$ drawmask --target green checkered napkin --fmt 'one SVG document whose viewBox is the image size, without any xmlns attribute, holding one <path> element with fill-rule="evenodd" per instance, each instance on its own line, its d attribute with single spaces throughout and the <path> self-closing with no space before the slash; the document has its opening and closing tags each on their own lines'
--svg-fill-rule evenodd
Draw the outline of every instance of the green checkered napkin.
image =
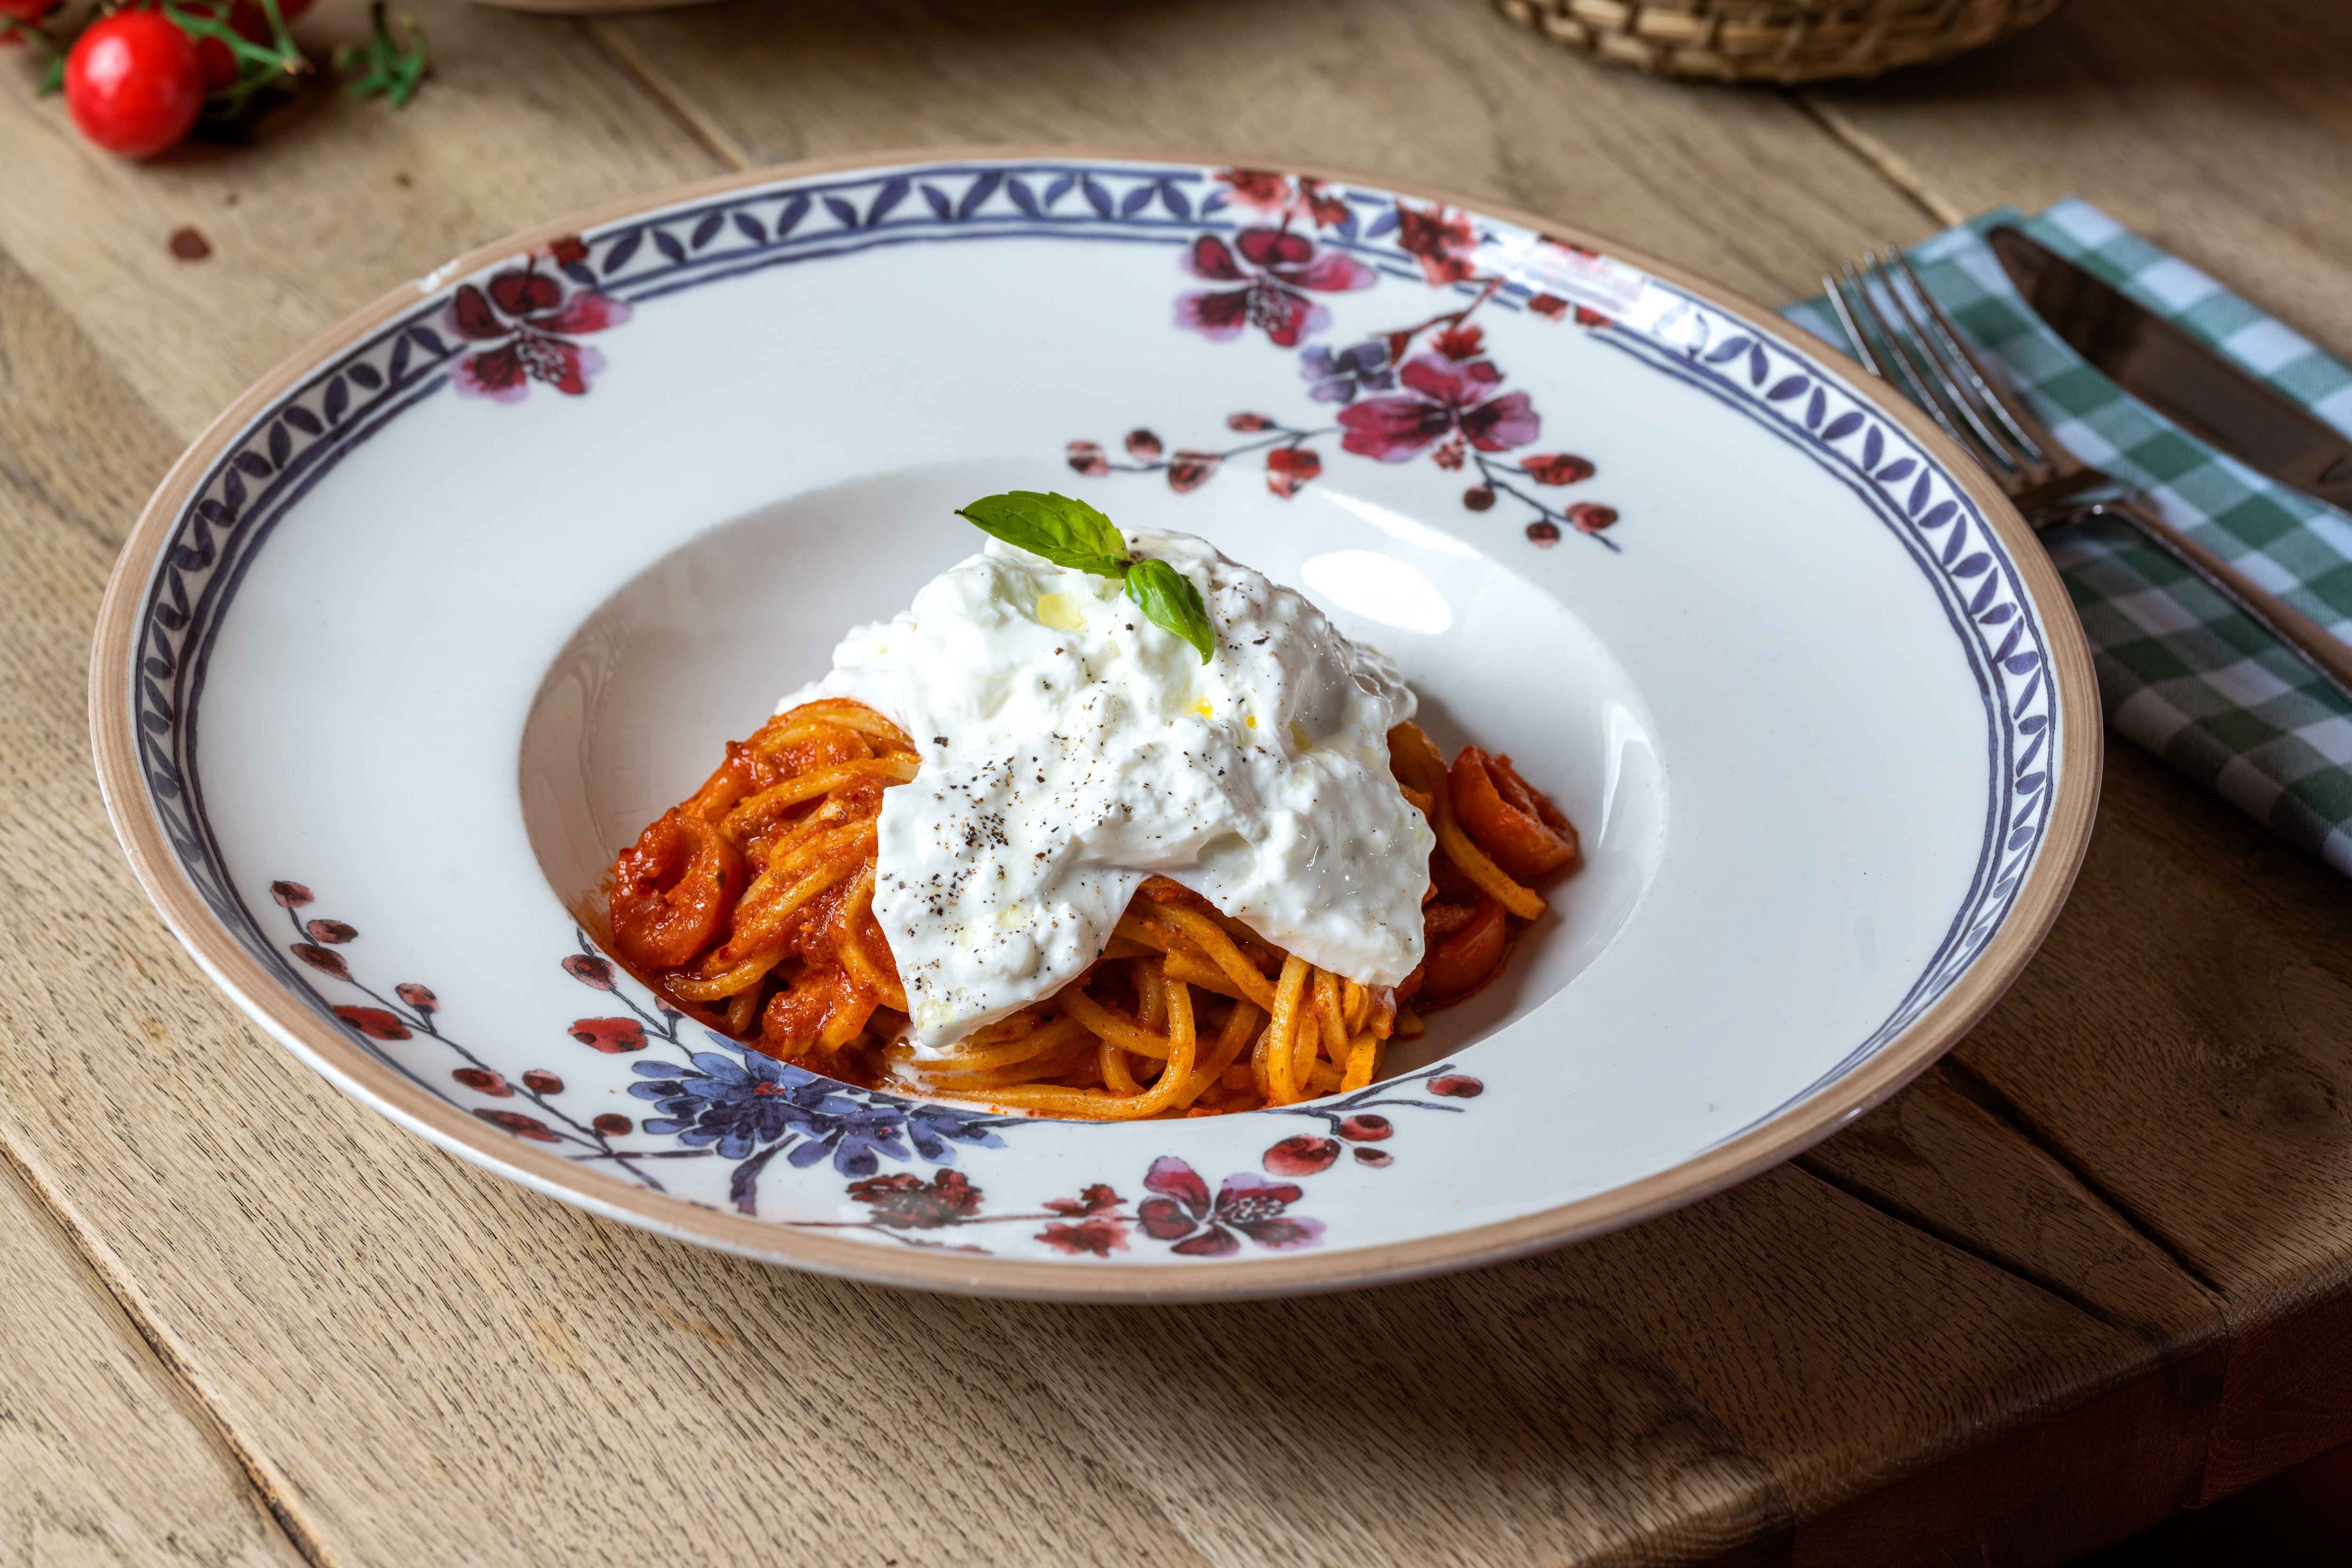
<svg viewBox="0 0 2352 1568">
<path fill-rule="evenodd" d="M 1981 353 L 2008 373 L 2060 442 L 2141 496 L 2216 553 L 2336 636 L 2352 641 L 2352 519 L 2207 447 L 2116 387 L 2043 327 L 2011 285 L 1981 235 L 2010 223 L 2162 314 L 2324 421 L 2352 434 L 2352 371 L 2249 303 L 2080 200 L 2067 199 L 2030 220 L 2007 208 L 1985 214 L 1907 252 L 1916 273 Z M 2107 721 L 2120 731 L 2343 872 L 2352 875 L 2352 704 L 2213 592 L 2121 523 L 2099 521 L 2043 535 L 2088 631 Z M 1821 299 L 1788 307 L 1787 317 L 1837 344 L 1846 339 Z"/>
</svg>

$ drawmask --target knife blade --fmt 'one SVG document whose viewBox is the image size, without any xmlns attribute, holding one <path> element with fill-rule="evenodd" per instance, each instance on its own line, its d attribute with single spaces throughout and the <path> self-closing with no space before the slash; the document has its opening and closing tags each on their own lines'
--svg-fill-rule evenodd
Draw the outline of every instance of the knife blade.
<svg viewBox="0 0 2352 1568">
<path fill-rule="evenodd" d="M 2214 350 L 2079 266 L 2011 226 L 1991 229 L 1987 239 L 2008 276 L 2047 326 L 2109 379 L 2200 439 L 2282 483 L 2339 508 L 2352 510 L 2352 441 L 2231 363 Z"/>
</svg>

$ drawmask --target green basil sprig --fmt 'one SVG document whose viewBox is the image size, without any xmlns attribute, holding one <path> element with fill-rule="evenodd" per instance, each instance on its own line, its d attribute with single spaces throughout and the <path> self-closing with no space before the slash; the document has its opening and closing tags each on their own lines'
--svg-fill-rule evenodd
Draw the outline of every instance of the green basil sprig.
<svg viewBox="0 0 2352 1568">
<path fill-rule="evenodd" d="M 1058 566 L 1124 582 L 1126 595 L 1148 619 L 1196 647 L 1203 664 L 1210 662 L 1215 647 L 1214 631 L 1196 584 L 1167 562 L 1154 558 L 1130 559 L 1126 539 L 1106 515 L 1082 500 L 1049 492 L 1014 491 L 983 498 L 958 510 L 957 513 L 996 539 L 1037 554 Z"/>
</svg>

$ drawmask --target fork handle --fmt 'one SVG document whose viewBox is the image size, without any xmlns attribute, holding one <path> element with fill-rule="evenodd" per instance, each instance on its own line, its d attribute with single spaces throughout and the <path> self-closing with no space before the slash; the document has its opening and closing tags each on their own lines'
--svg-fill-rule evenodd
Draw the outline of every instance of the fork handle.
<svg viewBox="0 0 2352 1568">
<path fill-rule="evenodd" d="M 2072 512 L 2064 520 L 2071 522 L 2105 516 L 2126 523 L 2183 565 L 2302 659 L 2348 700 L 2352 702 L 2352 647 L 2250 580 L 2231 565 L 2148 508 L 2126 500 L 2102 501 Z"/>
</svg>

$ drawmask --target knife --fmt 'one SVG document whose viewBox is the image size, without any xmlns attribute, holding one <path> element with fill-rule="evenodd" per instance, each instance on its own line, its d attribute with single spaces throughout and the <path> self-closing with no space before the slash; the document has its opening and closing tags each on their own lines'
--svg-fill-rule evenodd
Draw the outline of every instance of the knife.
<svg viewBox="0 0 2352 1568">
<path fill-rule="evenodd" d="M 2200 440 L 2284 484 L 2338 508 L 2352 510 L 2352 440 L 2228 362 L 2220 353 L 2082 268 L 2011 226 L 1990 230 L 1987 239 L 2010 279 L 2048 327 L 2109 379 Z"/>
</svg>

